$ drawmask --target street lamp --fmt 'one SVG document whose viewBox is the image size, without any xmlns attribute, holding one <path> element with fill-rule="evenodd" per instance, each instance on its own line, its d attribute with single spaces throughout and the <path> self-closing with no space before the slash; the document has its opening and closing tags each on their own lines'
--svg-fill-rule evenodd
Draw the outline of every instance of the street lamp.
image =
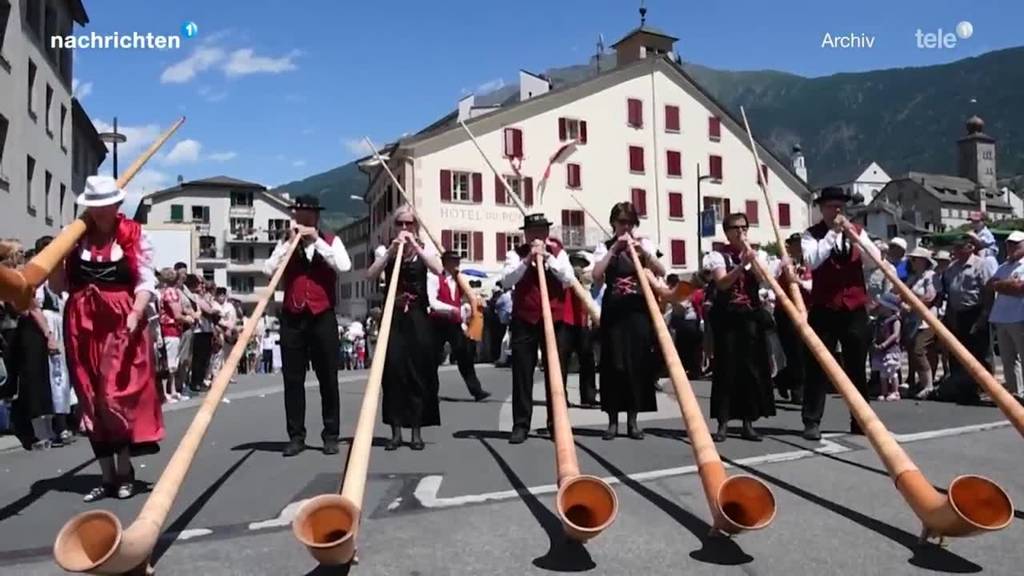
<svg viewBox="0 0 1024 576">
<path fill-rule="evenodd" d="M 698 213 L 697 224 L 698 232 L 697 236 L 698 262 L 699 262 L 702 256 L 702 215 L 703 211 L 701 207 L 701 181 L 714 178 L 711 174 L 700 175 L 701 170 L 700 165 L 698 162 L 696 174 L 698 175 L 697 182 L 697 215 Z"/>
<path fill-rule="evenodd" d="M 116 180 L 118 176 L 118 143 L 125 143 L 127 139 L 125 135 L 118 132 L 117 127 L 118 122 L 116 117 L 113 118 L 113 131 L 101 133 L 98 135 L 99 139 L 105 143 L 113 145 L 113 176 Z"/>
</svg>

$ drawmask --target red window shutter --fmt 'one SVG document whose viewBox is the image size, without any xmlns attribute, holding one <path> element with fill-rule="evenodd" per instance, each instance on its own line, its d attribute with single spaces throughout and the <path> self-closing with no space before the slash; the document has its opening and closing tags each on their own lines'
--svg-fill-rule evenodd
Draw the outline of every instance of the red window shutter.
<svg viewBox="0 0 1024 576">
<path fill-rule="evenodd" d="M 722 201 L 723 213 L 723 217 L 732 214 L 731 207 L 731 202 L 729 198 L 724 198 Z"/>
<path fill-rule="evenodd" d="M 681 161 L 681 153 L 677 151 L 668 150 L 667 153 L 667 158 L 668 176 L 682 176 Z"/>
<path fill-rule="evenodd" d="M 581 210 L 573 210 L 571 216 L 571 225 L 576 227 L 580 227 L 584 226 L 584 212 Z"/>
<path fill-rule="evenodd" d="M 680 128 L 680 123 L 679 108 L 676 106 L 667 105 L 665 108 L 665 126 L 667 131 L 679 132 Z"/>
<path fill-rule="evenodd" d="M 721 123 L 720 118 L 716 117 L 709 117 L 709 138 L 714 139 L 720 139 L 721 135 Z"/>
<path fill-rule="evenodd" d="M 533 206 L 533 181 L 532 177 L 527 177 L 523 179 L 524 195 L 523 201 L 525 205 L 529 206 Z"/>
<path fill-rule="evenodd" d="M 768 184 L 768 175 L 769 173 L 768 168 L 765 164 L 761 164 L 762 180 L 763 183 L 766 187 Z"/>
<path fill-rule="evenodd" d="M 644 173 L 644 151 L 642 147 L 636 146 L 629 146 L 629 163 L 630 171 L 633 172 Z"/>
<path fill-rule="evenodd" d="M 646 190 L 639 188 L 633 188 L 631 192 L 632 199 L 632 203 L 637 212 L 638 216 L 642 218 L 647 218 L 646 199 Z"/>
<path fill-rule="evenodd" d="M 521 129 L 513 129 L 513 156 L 519 158 L 523 158 L 523 135 Z"/>
<path fill-rule="evenodd" d="M 513 129 L 509 128 L 504 128 L 504 154 L 506 157 L 510 157 L 514 156 L 514 144 Z"/>
<path fill-rule="evenodd" d="M 482 203 L 482 173 L 472 173 L 472 201 L 475 203 Z"/>
<path fill-rule="evenodd" d="M 451 171 L 447 170 L 440 170 L 440 197 L 443 202 L 451 202 L 451 186 L 452 182 Z"/>
<path fill-rule="evenodd" d="M 723 169 L 722 156 L 713 155 L 709 157 L 710 171 L 710 175 L 714 178 L 719 180 L 723 180 Z"/>
<path fill-rule="evenodd" d="M 447 229 L 443 229 L 442 232 L 441 242 L 442 244 L 443 250 L 452 250 L 452 231 Z"/>
<path fill-rule="evenodd" d="M 671 240 L 671 250 L 672 266 L 686 266 L 685 240 Z"/>
<path fill-rule="evenodd" d="M 572 210 L 562 210 L 562 226 L 570 226 L 572 218 Z"/>
<path fill-rule="evenodd" d="M 495 203 L 498 205 L 504 205 L 506 202 L 506 192 L 504 186 L 504 179 L 496 175 L 495 178 Z"/>
<path fill-rule="evenodd" d="M 628 99 L 628 124 L 633 127 L 643 127 L 642 110 L 642 102 L 637 99 Z"/>
<path fill-rule="evenodd" d="M 567 164 L 567 186 L 571 188 L 581 188 L 581 169 L 579 164 L 569 163 L 571 164 Z"/>
<path fill-rule="evenodd" d="M 558 118 L 558 132 L 560 141 L 565 141 L 567 138 L 567 120 L 564 118 Z"/>
<path fill-rule="evenodd" d="M 747 217 L 748 223 L 752 225 L 759 223 L 759 218 L 758 201 L 754 200 L 747 200 L 745 203 L 745 213 Z"/>
<path fill-rule="evenodd" d="M 585 144 L 587 143 L 587 121 L 579 121 L 579 137 L 580 143 Z"/>
<path fill-rule="evenodd" d="M 683 198 L 681 193 L 675 192 L 669 192 L 669 218 L 683 218 Z"/>
<path fill-rule="evenodd" d="M 484 260 L 483 235 L 483 231 L 474 231 L 472 234 L 472 249 L 471 260 L 476 261 L 480 261 Z"/>
<path fill-rule="evenodd" d="M 507 254 L 506 245 L 506 234 L 499 231 L 496 235 L 496 250 L 497 260 L 501 261 L 505 260 Z"/>
<path fill-rule="evenodd" d="M 787 227 L 791 226 L 790 207 L 788 203 L 779 203 L 778 208 L 778 223 L 780 227 Z"/>
</svg>

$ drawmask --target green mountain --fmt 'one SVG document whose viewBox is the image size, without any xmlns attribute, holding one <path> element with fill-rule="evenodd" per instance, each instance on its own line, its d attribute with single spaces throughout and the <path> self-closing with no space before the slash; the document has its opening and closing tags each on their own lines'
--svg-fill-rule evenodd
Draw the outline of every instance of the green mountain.
<svg viewBox="0 0 1024 576">
<path fill-rule="evenodd" d="M 743 105 L 759 140 L 781 159 L 787 160 L 793 145 L 799 143 L 805 154 L 812 187 L 844 180 L 872 161 L 878 161 L 892 177 L 913 170 L 925 172 L 956 173 L 956 140 L 965 134 L 964 121 L 974 113 L 986 120 L 985 132 L 997 139 L 999 177 L 1009 179 L 1024 172 L 1024 46 L 989 53 L 943 65 L 839 74 L 811 79 L 779 71 L 722 71 L 687 62 L 681 65 L 699 84 L 738 117 Z M 352 163 L 281 187 L 290 194 L 313 193 L 342 220 L 367 213 L 365 204 L 349 199 L 364 192 L 367 178 Z M 583 80 L 597 73 L 596 60 L 587 64 L 547 70 L 555 88 Z M 519 87 L 511 85 L 477 98 L 478 106 L 516 101 Z M 614 53 L 601 56 L 601 70 L 614 66 Z"/>
<path fill-rule="evenodd" d="M 322 173 L 316 174 L 301 180 L 288 183 L 276 188 L 274 192 L 286 192 L 293 197 L 304 195 L 312 195 L 318 197 L 325 208 L 321 218 L 326 226 L 336 229 L 368 213 L 368 207 L 363 201 L 351 198 L 352 195 L 362 196 L 368 183 L 367 176 L 359 170 L 354 161 Z"/>
</svg>

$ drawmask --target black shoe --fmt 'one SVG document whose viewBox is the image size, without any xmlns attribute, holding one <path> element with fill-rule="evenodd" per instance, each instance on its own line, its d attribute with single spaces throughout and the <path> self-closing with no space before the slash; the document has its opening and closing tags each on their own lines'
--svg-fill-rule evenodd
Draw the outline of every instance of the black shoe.
<svg viewBox="0 0 1024 576">
<path fill-rule="evenodd" d="M 596 409 L 600 407 L 599 403 L 594 399 L 581 399 L 580 407 L 586 409 Z"/>
<path fill-rule="evenodd" d="M 855 435 L 865 435 L 859 424 L 855 420 L 851 420 L 850 425 L 850 434 Z"/>
<path fill-rule="evenodd" d="M 644 432 L 638 425 L 634 424 L 632 425 L 627 425 L 627 434 L 629 438 L 636 440 L 642 440 L 644 437 Z"/>
<path fill-rule="evenodd" d="M 328 455 L 334 455 L 339 453 L 339 444 L 337 439 L 333 439 L 329 440 L 324 440 L 324 444 L 322 450 L 323 454 Z"/>
<path fill-rule="evenodd" d="M 791 394 L 791 402 L 794 404 L 802 405 L 803 401 L 803 392 L 800 390 L 794 390 Z"/>
<path fill-rule="evenodd" d="M 398 449 L 402 444 L 401 438 L 391 438 L 386 441 L 384 447 L 386 451 L 393 451 Z"/>
<path fill-rule="evenodd" d="M 821 435 L 820 430 L 818 425 L 814 424 L 807 424 L 803 433 L 802 432 L 802 437 L 807 440 L 815 441 L 821 439 Z"/>
<path fill-rule="evenodd" d="M 744 428 L 741 432 L 741 438 L 749 441 L 758 442 L 762 442 L 762 437 L 752 428 Z"/>
<path fill-rule="evenodd" d="M 482 390 L 482 391 L 474 395 L 475 401 L 479 402 L 489 398 L 492 394 L 486 390 Z"/>
<path fill-rule="evenodd" d="M 553 438 L 553 425 L 549 423 L 546 427 L 537 429 L 536 432 L 537 435 L 543 438 Z"/>
<path fill-rule="evenodd" d="M 781 400 L 785 401 L 789 401 L 791 397 L 790 391 L 787 389 L 778 389 L 777 392 Z"/>
<path fill-rule="evenodd" d="M 527 437 L 527 430 L 521 428 L 515 428 L 512 432 L 509 437 L 509 444 L 520 444 L 524 443 Z"/>
<path fill-rule="evenodd" d="M 410 448 L 415 451 L 421 451 L 425 449 L 425 442 L 421 439 L 416 440 L 412 440 L 410 443 Z"/>
<path fill-rule="evenodd" d="M 603 433 L 602 438 L 603 440 L 610 441 L 614 439 L 617 435 L 618 429 L 616 424 L 614 425 L 609 425 L 605 432 Z"/>
<path fill-rule="evenodd" d="M 281 453 L 285 457 L 292 457 L 297 455 L 306 449 L 305 445 L 304 440 L 297 440 L 293 439 L 286 446 Z"/>
</svg>

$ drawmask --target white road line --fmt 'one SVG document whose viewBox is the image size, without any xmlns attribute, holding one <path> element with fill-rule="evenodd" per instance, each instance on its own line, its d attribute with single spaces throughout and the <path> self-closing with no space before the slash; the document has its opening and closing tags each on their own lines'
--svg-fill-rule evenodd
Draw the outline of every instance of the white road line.
<svg viewBox="0 0 1024 576">
<path fill-rule="evenodd" d="M 200 537 L 209 535 L 213 533 L 213 531 L 209 529 L 203 528 L 196 529 L 186 529 L 176 535 L 176 540 L 188 540 L 192 538 Z"/>
<path fill-rule="evenodd" d="M 251 523 L 247 526 L 249 530 L 257 530 L 269 528 L 281 527 L 290 525 L 297 513 L 299 509 L 308 499 L 304 499 L 299 501 L 288 504 L 275 519 Z"/>
<path fill-rule="evenodd" d="M 444 476 L 430 475 L 421 479 L 413 493 L 423 507 L 436 509 L 454 507 L 477 503 L 513 499 L 519 496 L 517 490 L 509 490 L 444 498 L 437 496 Z M 738 465 L 756 465 L 798 460 L 820 454 L 836 454 L 851 451 L 851 449 L 823 438 L 821 447 L 812 450 L 806 449 L 757 456 L 735 460 Z M 628 478 L 638 481 L 646 481 L 695 473 L 697 469 L 696 464 L 679 467 L 629 474 Z M 557 493 L 557 485 L 548 484 L 529 488 L 528 492 L 534 495 Z M 612 477 L 601 478 L 609 484 L 621 483 L 620 478 Z M 732 465 L 727 463 L 725 468 L 732 468 Z"/>
<path fill-rule="evenodd" d="M 912 442 L 960 435 L 1010 426 L 1010 422 L 1004 420 L 1001 421 L 936 430 L 904 434 L 893 434 L 896 441 L 900 443 Z"/>
</svg>

